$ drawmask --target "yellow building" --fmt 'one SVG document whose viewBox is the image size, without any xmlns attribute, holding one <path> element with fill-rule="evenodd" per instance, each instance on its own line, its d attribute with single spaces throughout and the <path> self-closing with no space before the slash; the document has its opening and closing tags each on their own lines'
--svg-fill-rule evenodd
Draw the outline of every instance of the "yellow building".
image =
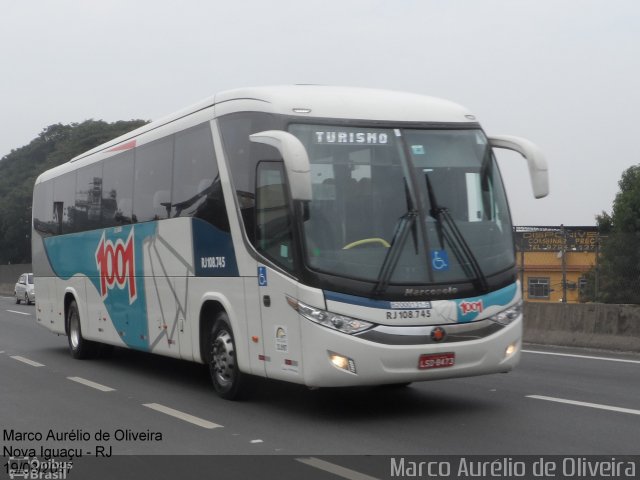
<svg viewBox="0 0 640 480">
<path fill-rule="evenodd" d="M 515 227 L 515 236 L 518 271 L 523 290 L 523 300 L 533 302 L 559 302 L 576 303 L 580 301 L 580 291 L 586 280 L 584 275 L 596 265 L 599 239 L 597 227 L 560 227 Z"/>
</svg>

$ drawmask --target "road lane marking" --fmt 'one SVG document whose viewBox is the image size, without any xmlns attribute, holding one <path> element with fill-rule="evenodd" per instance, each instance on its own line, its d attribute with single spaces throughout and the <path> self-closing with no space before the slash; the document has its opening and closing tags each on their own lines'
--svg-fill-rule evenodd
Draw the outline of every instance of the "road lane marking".
<svg viewBox="0 0 640 480">
<path fill-rule="evenodd" d="M 115 389 L 80 377 L 66 377 L 70 380 L 101 391 L 106 392 L 115 391 Z"/>
<path fill-rule="evenodd" d="M 578 401 L 545 396 L 535 395 L 528 395 L 527 398 L 542 400 L 578 406 L 588 407 L 592 408 L 629 414 L 640 415 L 640 410 L 604 405 Z"/>
<path fill-rule="evenodd" d="M 551 352 L 536 351 L 528 350 L 522 350 L 523 353 L 527 353 L 543 355 L 560 356 L 576 358 L 587 359 L 599 360 L 617 362 L 625 363 L 640 364 L 640 360 L 619 359 L 606 357 L 581 355 Z"/>
<path fill-rule="evenodd" d="M 330 473 L 349 480 L 380 480 L 374 477 L 322 460 L 314 457 L 309 458 L 296 458 L 297 461 L 307 465 Z"/>
<path fill-rule="evenodd" d="M 21 356 L 12 356 L 9 358 L 12 358 L 16 360 L 35 367 L 42 367 L 46 365 L 40 363 Z"/>
<path fill-rule="evenodd" d="M 31 314 L 26 312 L 17 311 L 13 310 L 7 310 L 5 311 L 17 314 L 31 316 Z"/>
<path fill-rule="evenodd" d="M 142 405 L 149 408 L 166 414 L 201 427 L 209 429 L 222 428 L 223 426 L 188 414 L 157 403 L 151 403 Z"/>
</svg>

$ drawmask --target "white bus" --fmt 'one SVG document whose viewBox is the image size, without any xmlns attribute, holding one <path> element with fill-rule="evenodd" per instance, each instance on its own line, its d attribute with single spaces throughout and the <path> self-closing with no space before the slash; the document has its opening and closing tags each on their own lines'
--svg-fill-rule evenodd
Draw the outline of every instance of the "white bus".
<svg viewBox="0 0 640 480">
<path fill-rule="evenodd" d="M 468 110 L 449 102 L 419 95 L 376 90 L 319 86 L 286 86 L 230 90 L 106 143 L 40 175 L 34 187 L 32 251 L 37 292 L 37 322 L 58 334 L 67 335 L 71 355 L 76 358 L 93 357 L 104 345 L 130 348 L 208 364 L 215 389 L 224 399 L 237 397 L 251 374 L 317 387 L 395 384 L 510 371 L 519 361 L 522 333 L 521 294 L 517 280 L 510 211 L 492 147 L 514 149 L 527 159 L 535 197 L 548 194 L 546 162 L 534 144 L 512 136 L 488 137 Z"/>
</svg>

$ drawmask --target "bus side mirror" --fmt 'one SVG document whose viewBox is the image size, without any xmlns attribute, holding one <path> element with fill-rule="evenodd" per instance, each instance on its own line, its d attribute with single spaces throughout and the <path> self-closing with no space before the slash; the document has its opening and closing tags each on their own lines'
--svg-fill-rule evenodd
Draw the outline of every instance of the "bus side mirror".
<svg viewBox="0 0 640 480">
<path fill-rule="evenodd" d="M 548 170 L 547 162 L 541 150 L 533 143 L 523 138 L 505 135 L 489 136 L 490 145 L 494 148 L 499 148 L 512 150 L 522 155 L 527 160 L 533 193 L 535 198 L 542 198 L 548 195 L 549 191 Z"/>
<path fill-rule="evenodd" d="M 304 146 L 297 137 L 287 132 L 278 130 L 271 130 L 253 134 L 249 137 L 252 142 L 267 144 L 274 147 L 279 151 L 283 158 L 293 200 L 299 200 L 308 201 L 312 199 L 312 194 L 310 170 L 310 165 L 307 152 Z"/>
</svg>

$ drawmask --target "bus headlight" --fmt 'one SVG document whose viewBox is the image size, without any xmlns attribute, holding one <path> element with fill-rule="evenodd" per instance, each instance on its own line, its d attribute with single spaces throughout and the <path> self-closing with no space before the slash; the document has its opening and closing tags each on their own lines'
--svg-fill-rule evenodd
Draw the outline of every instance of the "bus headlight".
<svg viewBox="0 0 640 480">
<path fill-rule="evenodd" d="M 290 297 L 287 297 L 288 304 L 304 317 L 316 323 L 335 330 L 348 334 L 355 334 L 370 328 L 375 324 L 346 316 L 332 313 L 324 310 L 309 306 Z"/>
<path fill-rule="evenodd" d="M 504 325 L 508 325 L 518 318 L 522 313 L 523 306 L 523 302 L 519 300 L 519 302 L 504 310 L 488 318 L 488 320 Z"/>
</svg>

